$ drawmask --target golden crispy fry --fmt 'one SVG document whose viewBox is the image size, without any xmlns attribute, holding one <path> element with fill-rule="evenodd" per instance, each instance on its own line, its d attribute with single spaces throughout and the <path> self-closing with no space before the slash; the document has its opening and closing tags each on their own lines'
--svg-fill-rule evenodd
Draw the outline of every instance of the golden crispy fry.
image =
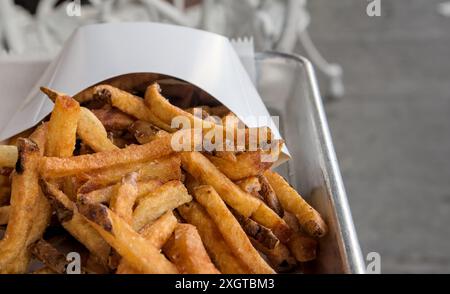
<svg viewBox="0 0 450 294">
<path fill-rule="evenodd" d="M 292 233 L 290 229 L 287 225 L 274 211 L 269 208 L 266 204 L 262 203 L 258 208 L 251 216 L 252 219 L 264 226 L 270 229 L 277 237 L 282 243 L 286 243 L 289 239 Z"/>
<path fill-rule="evenodd" d="M 9 263 L 5 266 L 4 267 L 0 267 L 0 274 L 23 274 L 27 273 L 29 267 L 29 263 L 31 258 L 31 251 L 29 250 L 22 250 L 14 259 L 14 260 Z"/>
<path fill-rule="evenodd" d="M 107 208 L 100 204 L 83 204 L 78 206 L 80 212 L 87 218 L 89 222 L 106 241 L 124 258 L 135 268 L 142 273 L 157 274 L 174 274 L 178 273 L 176 267 L 171 263 L 160 253 L 158 249 L 153 246 L 145 239 L 132 229 L 129 225 Z"/>
<path fill-rule="evenodd" d="M 207 158 L 223 173 L 229 178 L 234 181 L 241 180 L 246 178 L 260 175 L 266 170 L 270 168 L 273 164 L 273 162 L 262 162 L 263 151 L 258 151 L 254 152 L 245 152 L 235 157 L 237 158 L 236 162 L 230 161 L 216 156 L 206 155 Z"/>
<path fill-rule="evenodd" d="M 213 155 L 224 160 L 230 161 L 233 162 L 237 162 L 237 158 L 235 152 L 229 151 L 216 151 Z"/>
<path fill-rule="evenodd" d="M 80 114 L 80 107 L 78 103 L 67 95 L 59 95 L 56 99 L 54 108 L 49 121 L 46 146 L 46 155 L 49 156 L 68 157 L 72 156 L 75 148 L 77 127 Z"/>
<path fill-rule="evenodd" d="M 140 144 L 145 144 L 163 136 L 167 135 L 167 132 L 159 128 L 148 122 L 139 120 L 129 126 L 128 130 L 136 139 Z"/>
<path fill-rule="evenodd" d="M 284 213 L 284 211 L 273 189 L 270 185 L 267 179 L 264 175 L 260 175 L 259 177 L 259 181 L 261 185 L 261 190 L 259 194 L 262 196 L 264 202 L 274 211 L 281 217 L 283 217 Z"/>
<path fill-rule="evenodd" d="M 50 200 L 52 205 L 56 211 L 56 214 L 63 227 L 76 239 L 86 247 L 90 252 L 96 256 L 105 264 L 106 264 L 110 251 L 110 247 L 97 232 L 96 230 L 91 227 L 84 217 L 80 215 L 74 203 L 61 191 L 54 185 L 45 181 L 41 181 L 41 186 L 44 193 Z"/>
<path fill-rule="evenodd" d="M 241 225 L 246 234 L 250 237 L 254 239 L 262 245 L 269 249 L 275 248 L 279 242 L 278 238 L 268 229 L 265 227 L 248 218 L 244 217 L 236 212 L 232 211 L 236 219 Z"/>
<path fill-rule="evenodd" d="M 79 201 L 86 203 L 99 203 L 108 204 L 113 196 L 117 189 L 117 185 L 121 184 L 116 184 L 103 188 L 84 194 L 79 194 L 78 197 Z M 147 195 L 148 194 L 163 185 L 163 182 L 159 180 L 147 180 L 145 181 L 137 182 L 137 199 Z"/>
<path fill-rule="evenodd" d="M 144 145 L 136 146 L 130 146 L 124 149 L 107 152 L 103 152 L 92 154 L 77 156 L 69 158 L 47 157 L 42 160 L 40 167 L 41 175 L 45 178 L 52 178 L 68 176 L 91 172 L 95 170 L 105 169 L 116 166 L 150 161 L 173 153 L 171 142 L 171 137 L 167 136 L 156 140 Z"/>
<path fill-rule="evenodd" d="M 97 152 L 103 152 L 116 150 L 119 148 L 113 144 L 108 138 L 105 128 L 100 120 L 87 108 L 81 107 L 81 114 L 78 123 L 77 133 L 80 138 L 93 150 Z"/>
<path fill-rule="evenodd" d="M 261 184 L 258 178 L 259 177 L 251 177 L 238 181 L 236 184 L 244 191 L 250 194 L 255 197 L 259 198 L 263 200 L 259 193 L 261 190 Z"/>
<path fill-rule="evenodd" d="M 281 176 L 276 173 L 268 170 L 264 175 L 268 178 L 267 179 L 274 190 L 280 202 L 285 210 L 295 214 L 303 230 L 311 236 L 314 237 L 323 237 L 327 232 L 327 226 L 326 224 L 318 212 L 307 203 Z"/>
<path fill-rule="evenodd" d="M 212 186 L 200 186 L 195 189 L 195 198 L 204 207 L 219 229 L 228 245 L 234 250 L 234 252 L 247 267 L 254 273 L 265 274 L 274 273 L 274 270 L 264 261 L 256 250 L 255 250 L 250 241 L 238 222 L 234 217 Z"/>
<path fill-rule="evenodd" d="M 235 256 L 230 248 L 226 243 L 223 237 L 219 231 L 216 225 L 206 211 L 197 202 L 191 202 L 191 203 L 178 207 L 178 211 L 185 220 L 196 227 L 209 254 L 214 263 L 220 271 L 225 274 L 247 274 L 251 271 Z"/>
<path fill-rule="evenodd" d="M 56 273 L 60 274 L 64 274 L 66 271 L 66 267 L 68 263 L 66 260 L 66 257 L 50 244 L 47 242 L 41 239 L 32 246 L 32 251 L 33 255 L 45 264 L 49 268 Z"/>
<path fill-rule="evenodd" d="M 95 87 L 94 92 L 94 96 L 110 101 L 113 106 L 130 115 L 137 118 L 137 119 L 149 122 L 155 125 L 160 128 L 169 132 L 173 132 L 173 129 L 170 128 L 170 124 L 167 124 L 163 122 L 153 113 L 146 106 L 143 100 L 139 97 L 133 95 L 129 93 L 113 87 L 108 85 L 100 85 Z"/>
<path fill-rule="evenodd" d="M 286 212 L 283 218 L 290 227 L 294 232 L 289 241 L 287 245 L 294 256 L 299 262 L 305 262 L 313 260 L 316 258 L 317 252 L 318 242 L 313 238 L 307 235 L 301 231 L 298 221 L 295 215 L 288 212 Z"/>
<path fill-rule="evenodd" d="M 195 226 L 188 224 L 178 224 L 171 239 L 165 244 L 163 250 L 166 255 L 177 267 L 180 273 L 193 274 L 220 274 L 220 273 L 213 264 L 205 249 L 200 236 Z"/>
<path fill-rule="evenodd" d="M 226 203 L 242 215 L 249 218 L 258 208 L 262 204 L 259 200 L 244 192 L 224 175 L 203 155 L 197 152 L 186 152 L 181 155 L 183 169 L 202 183 L 210 185 L 216 190 Z"/>
<path fill-rule="evenodd" d="M 133 213 L 133 228 L 137 231 L 147 224 L 152 222 L 166 212 L 172 210 L 181 205 L 189 202 L 193 199 L 188 193 L 184 185 L 179 181 L 171 181 L 162 186 L 139 201 Z"/>
<path fill-rule="evenodd" d="M 171 236 L 176 227 L 178 223 L 177 220 L 171 211 L 169 211 L 156 220 L 153 224 L 149 224 L 147 225 L 139 231 L 140 235 L 156 248 L 159 249 L 163 247 L 163 246 Z M 122 260 L 116 272 L 118 274 L 139 274 L 139 272 L 130 265 L 130 263 L 125 260 Z"/>
<path fill-rule="evenodd" d="M 40 155 L 43 156 L 45 153 L 46 148 L 45 150 L 47 140 L 48 128 L 49 123 L 45 122 L 38 126 L 30 136 L 29 139 L 36 143 L 39 148 Z"/>
<path fill-rule="evenodd" d="M 4 225 L 8 223 L 9 216 L 10 210 L 10 206 L 2 206 L 4 207 L 0 207 L 0 225 Z"/>
<path fill-rule="evenodd" d="M 18 151 L 16 146 L 0 145 L 0 167 L 14 167 L 17 161 L 18 155 Z"/>
<path fill-rule="evenodd" d="M 267 258 L 270 265 L 278 272 L 286 272 L 292 270 L 297 264 L 296 259 L 292 255 L 288 248 L 283 243 L 279 243 L 272 249 L 268 248 L 259 242 L 251 238 L 250 238 L 254 247 L 259 251 L 263 253 Z"/>
<path fill-rule="evenodd" d="M 136 181 L 137 179 L 137 173 L 131 173 L 126 175 L 125 175 L 120 184 L 116 189 L 116 193 L 112 197 L 110 203 L 110 209 L 115 212 L 118 216 L 122 218 L 129 224 L 131 224 L 133 219 L 133 207 L 137 198 L 138 194 L 138 190 Z"/>
<path fill-rule="evenodd" d="M 12 180 L 12 186 L 11 205 L 8 224 L 4 237 L 0 242 L 0 269 L 4 268 L 22 252 L 26 249 L 27 241 L 33 222 L 33 209 L 39 196 L 39 190 L 37 166 L 39 157 L 39 150 L 37 145 L 29 139 L 19 139 L 18 142 L 19 157 Z"/>
<path fill-rule="evenodd" d="M 135 119 L 121 111 L 108 105 L 106 105 L 99 109 L 93 109 L 92 112 L 97 118 L 101 123 L 107 131 L 121 131 L 126 130 L 134 123 Z"/>
</svg>

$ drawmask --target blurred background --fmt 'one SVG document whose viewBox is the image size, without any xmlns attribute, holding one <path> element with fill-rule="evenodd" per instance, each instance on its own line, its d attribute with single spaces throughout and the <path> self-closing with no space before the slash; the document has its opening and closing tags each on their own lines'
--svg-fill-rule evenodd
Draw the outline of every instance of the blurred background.
<svg viewBox="0 0 450 294">
<path fill-rule="evenodd" d="M 87 23 L 133 21 L 154 21 L 172 23 L 205 29 L 236 38 L 251 37 L 257 51 L 272 50 L 301 54 L 311 59 L 316 68 L 333 138 L 356 227 L 364 255 L 372 251 L 381 253 L 382 273 L 450 273 L 450 132 L 450 4 L 442 0 L 252 0 L 230 1 L 221 0 L 163 1 L 159 0 L 123 1 L 106 0 L 88 1 L 54 1 L 1 0 L 0 5 L 0 60 L 36 57 L 49 59 L 57 53 L 64 41 L 76 27 Z"/>
</svg>

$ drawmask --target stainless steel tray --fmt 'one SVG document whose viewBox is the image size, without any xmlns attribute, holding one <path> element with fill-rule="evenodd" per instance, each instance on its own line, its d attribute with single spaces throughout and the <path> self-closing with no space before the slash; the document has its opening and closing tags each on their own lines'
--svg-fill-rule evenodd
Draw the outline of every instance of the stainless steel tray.
<svg viewBox="0 0 450 294">
<path fill-rule="evenodd" d="M 293 158 L 289 163 L 282 165 L 279 170 L 323 216 L 330 228 L 329 234 L 320 241 L 319 254 L 317 260 L 306 265 L 305 271 L 315 273 L 365 273 L 365 268 L 360 247 L 353 222 L 327 122 L 313 67 L 309 61 L 303 57 L 285 54 L 268 52 L 256 54 L 256 82 L 259 92 L 272 115 L 280 116 L 280 129 Z"/>
</svg>

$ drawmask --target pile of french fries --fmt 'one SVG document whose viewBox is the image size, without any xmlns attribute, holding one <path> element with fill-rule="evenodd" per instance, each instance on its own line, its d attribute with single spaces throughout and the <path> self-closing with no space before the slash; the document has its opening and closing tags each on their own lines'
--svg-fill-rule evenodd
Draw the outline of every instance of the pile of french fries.
<svg viewBox="0 0 450 294">
<path fill-rule="evenodd" d="M 327 226 L 317 211 L 313 208 L 279 175 L 271 170 L 272 164 L 262 160 L 263 148 L 253 151 L 204 151 L 176 152 L 171 146 L 172 137 L 183 131 L 172 128 L 171 122 L 177 115 L 198 123 L 206 130 L 223 128 L 223 132 L 230 132 L 230 125 L 238 126 L 239 119 L 224 106 L 201 106 L 202 117 L 194 117 L 192 107 L 204 102 L 189 84 L 174 80 L 151 81 L 142 93 L 136 90 L 136 79 L 121 82 L 120 88 L 107 84 L 94 86 L 73 97 L 45 88 L 40 89 L 55 103 L 52 114 L 38 126 L 9 140 L 8 145 L 0 145 L 0 228 L 4 228 L 3 237 L 0 241 L 0 273 L 65 273 L 69 262 L 66 257 L 68 252 L 78 252 L 82 258 L 81 273 L 154 274 L 262 274 L 297 271 L 301 264 L 316 259 L 318 242 L 327 232 Z M 213 116 L 237 122 L 222 127 L 207 118 Z M 161 95 L 170 96 L 170 101 Z"/>
</svg>

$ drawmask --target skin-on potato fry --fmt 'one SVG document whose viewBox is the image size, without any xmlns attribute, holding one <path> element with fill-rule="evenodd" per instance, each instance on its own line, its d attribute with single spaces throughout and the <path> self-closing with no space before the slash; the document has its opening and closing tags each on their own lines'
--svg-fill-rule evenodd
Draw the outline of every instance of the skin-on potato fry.
<svg viewBox="0 0 450 294">
<path fill-rule="evenodd" d="M 245 152 L 236 156 L 237 159 L 236 162 L 230 161 L 216 156 L 206 155 L 207 158 L 223 173 L 231 180 L 236 181 L 244 179 L 250 177 L 261 175 L 264 171 L 269 169 L 273 164 L 273 162 L 262 162 L 263 151 L 260 150 L 255 152 Z"/>
<path fill-rule="evenodd" d="M 0 269 L 6 267 L 8 263 L 14 260 L 20 253 L 26 249 L 27 241 L 33 222 L 33 209 L 39 196 L 38 172 L 37 167 L 39 156 L 39 150 L 37 145 L 29 139 L 18 139 L 18 145 L 19 155 L 12 181 L 12 186 L 11 205 L 8 224 L 4 237 L 0 242 Z"/>
<path fill-rule="evenodd" d="M 143 100 L 139 97 L 133 95 L 129 93 L 113 87 L 108 85 L 100 85 L 95 87 L 94 92 L 94 96 L 100 99 L 110 101 L 111 105 L 132 116 L 138 118 L 136 119 L 147 121 L 155 125 L 160 128 L 169 132 L 173 132 L 173 128 L 170 128 L 170 124 L 167 124 L 162 121 L 154 114 L 147 108 Z"/>
<path fill-rule="evenodd" d="M 259 192 L 261 191 L 261 184 L 258 178 L 259 177 L 251 177 L 244 179 L 237 182 L 236 183 L 242 190 L 250 194 L 255 197 L 260 198 L 258 199 L 264 200 L 261 196 Z"/>
<path fill-rule="evenodd" d="M 288 211 L 295 214 L 303 230 L 311 236 L 314 237 L 323 237 L 327 232 L 327 226 L 326 224 L 318 212 L 305 201 L 287 182 L 283 177 L 272 171 L 268 171 L 264 174 L 272 187 L 285 211 Z"/>
<path fill-rule="evenodd" d="M 68 157 L 72 156 L 75 148 L 77 127 L 80 114 L 80 104 L 68 96 L 64 95 L 59 95 L 56 99 L 54 108 L 52 112 L 48 126 L 47 140 L 46 145 L 46 155 L 49 156 Z"/>
<path fill-rule="evenodd" d="M 92 228 L 84 217 L 80 215 L 74 203 L 61 191 L 54 185 L 48 182 L 43 181 L 39 182 L 45 195 L 49 198 L 52 205 L 56 211 L 56 214 L 63 227 L 76 239 L 81 243 L 104 264 L 106 264 L 111 250 L 110 247 L 97 232 L 96 230 Z"/>
<path fill-rule="evenodd" d="M 283 218 L 289 226 L 294 232 L 289 241 L 287 245 L 294 256 L 299 262 L 307 262 L 315 259 L 317 254 L 317 250 L 318 244 L 317 240 L 307 235 L 301 231 L 298 221 L 295 215 L 288 212 L 286 212 Z"/>
<path fill-rule="evenodd" d="M 17 161 L 18 155 L 18 151 L 16 146 L 0 145 L 0 167 L 14 167 Z"/>
<path fill-rule="evenodd" d="M 78 207 L 80 212 L 87 218 L 89 222 L 106 241 L 124 258 L 135 268 L 142 273 L 157 274 L 176 274 L 178 271 L 175 266 L 162 255 L 157 248 L 149 244 L 149 242 L 132 229 L 128 224 L 106 207 L 100 204 L 79 204 Z"/>
<path fill-rule="evenodd" d="M 235 256 L 230 248 L 226 243 L 223 237 L 219 231 L 216 225 L 201 205 L 195 202 L 191 202 L 191 203 L 178 207 L 177 210 L 186 221 L 196 227 L 207 250 L 212 260 L 219 270 L 221 272 L 225 274 L 247 274 L 251 271 Z"/>
<path fill-rule="evenodd" d="M 167 135 L 167 132 L 155 126 L 148 122 L 139 120 L 137 121 L 136 121 L 128 127 L 128 131 L 133 135 L 140 144 L 145 144 L 163 136 Z"/>
<path fill-rule="evenodd" d="M 36 143 L 39 148 L 39 152 L 42 157 L 45 153 L 45 148 L 47 140 L 48 128 L 48 122 L 45 122 L 38 126 L 30 136 L 29 139 Z"/>
<path fill-rule="evenodd" d="M 157 249 L 161 249 L 166 242 L 170 238 L 178 223 L 178 222 L 172 211 L 169 211 L 156 220 L 153 224 L 149 224 L 147 225 L 139 231 L 140 235 L 144 238 Z M 139 272 L 130 265 L 130 263 L 122 259 L 122 260 L 116 271 L 117 274 L 139 274 Z"/>
<path fill-rule="evenodd" d="M 41 239 L 32 246 L 32 251 L 33 255 L 45 264 L 49 268 L 56 273 L 61 274 L 65 274 L 67 265 L 66 257 L 50 244 L 47 242 Z"/>
<path fill-rule="evenodd" d="M 152 222 L 166 212 L 186 203 L 192 201 L 192 197 L 188 193 L 184 185 L 179 181 L 172 181 L 165 184 L 140 200 L 137 205 L 133 213 L 133 228 L 138 231 L 147 224 Z"/>
<path fill-rule="evenodd" d="M 114 108 L 110 105 L 106 105 L 99 109 L 93 109 L 92 112 L 98 119 L 102 124 L 107 131 L 121 131 L 126 130 L 134 123 L 135 119 L 121 111 L 116 108 Z"/>
<path fill-rule="evenodd" d="M 264 202 L 275 212 L 281 217 L 283 217 L 284 213 L 284 211 L 273 189 L 270 185 L 267 179 L 264 175 L 260 175 L 259 178 L 259 182 L 261 185 L 261 189 L 259 193 L 262 197 Z"/>
<path fill-rule="evenodd" d="M 232 211 L 236 219 L 241 225 L 246 234 L 258 242 L 263 246 L 269 249 L 275 248 L 279 242 L 278 238 L 268 229 L 265 227 L 248 218 L 244 217 L 236 212 Z"/>
<path fill-rule="evenodd" d="M 48 157 L 43 158 L 40 167 L 40 173 L 45 178 L 54 178 L 74 175 L 121 165 L 146 162 L 165 156 L 172 154 L 173 150 L 171 144 L 171 136 L 160 138 L 147 144 L 138 146 L 129 146 L 123 149 L 86 155 L 76 156 L 70 158 Z"/>
<path fill-rule="evenodd" d="M 290 236 L 290 232 L 289 228 L 279 216 L 269 208 L 260 200 L 241 190 L 237 185 L 232 182 L 224 175 L 202 154 L 195 152 L 185 152 L 181 154 L 183 169 L 198 179 L 201 183 L 211 185 L 228 205 L 245 217 L 250 217 L 262 225 L 272 230 L 281 242 L 287 242 Z"/>
<path fill-rule="evenodd" d="M 212 262 L 205 249 L 200 236 L 195 226 L 188 224 L 178 224 L 172 237 L 164 246 L 163 250 L 166 255 L 177 267 L 180 273 L 191 274 L 220 274 Z"/>
<path fill-rule="evenodd" d="M 4 207 L 0 207 L 0 225 L 4 225 L 8 223 L 9 216 L 10 210 L 10 206 L 2 206 Z"/>
<path fill-rule="evenodd" d="M 252 272 L 256 274 L 266 274 L 275 273 L 273 269 L 264 261 L 252 245 L 250 241 L 238 222 L 233 215 L 228 209 L 226 205 L 214 189 L 212 186 L 201 186 L 196 188 L 194 194 L 197 201 L 204 207 L 219 229 L 228 245 L 233 249 L 235 254 L 239 257 L 241 261 L 249 267 Z"/>
<path fill-rule="evenodd" d="M 77 133 L 80 138 L 93 150 L 97 152 L 103 152 L 116 150 L 119 148 L 113 144 L 109 139 L 105 128 L 102 123 L 95 115 L 95 114 L 88 109 L 81 106 L 81 112 L 80 117 L 78 123 Z"/>
<path fill-rule="evenodd" d="M 137 183 L 137 173 L 131 173 L 126 175 L 125 175 L 121 182 L 117 187 L 116 193 L 112 197 L 110 203 L 110 209 L 115 212 L 118 216 L 122 218 L 129 224 L 131 224 L 133 219 L 133 207 L 137 198 L 138 194 Z"/>
<path fill-rule="evenodd" d="M 117 190 L 117 185 L 121 185 L 119 184 L 109 186 L 96 190 L 90 192 L 85 194 L 78 194 L 78 201 L 86 203 L 98 203 L 109 204 L 111 198 Z M 152 192 L 158 188 L 163 185 L 163 182 L 159 180 L 144 180 L 146 181 L 137 182 L 137 199 L 138 199 Z"/>
<path fill-rule="evenodd" d="M 288 248 L 284 244 L 278 243 L 273 249 L 269 249 L 265 246 L 259 242 L 251 238 L 250 238 L 254 247 L 259 251 L 263 253 L 267 258 L 270 265 L 278 272 L 286 272 L 292 270 L 297 264 L 296 259 L 292 255 Z"/>
</svg>

